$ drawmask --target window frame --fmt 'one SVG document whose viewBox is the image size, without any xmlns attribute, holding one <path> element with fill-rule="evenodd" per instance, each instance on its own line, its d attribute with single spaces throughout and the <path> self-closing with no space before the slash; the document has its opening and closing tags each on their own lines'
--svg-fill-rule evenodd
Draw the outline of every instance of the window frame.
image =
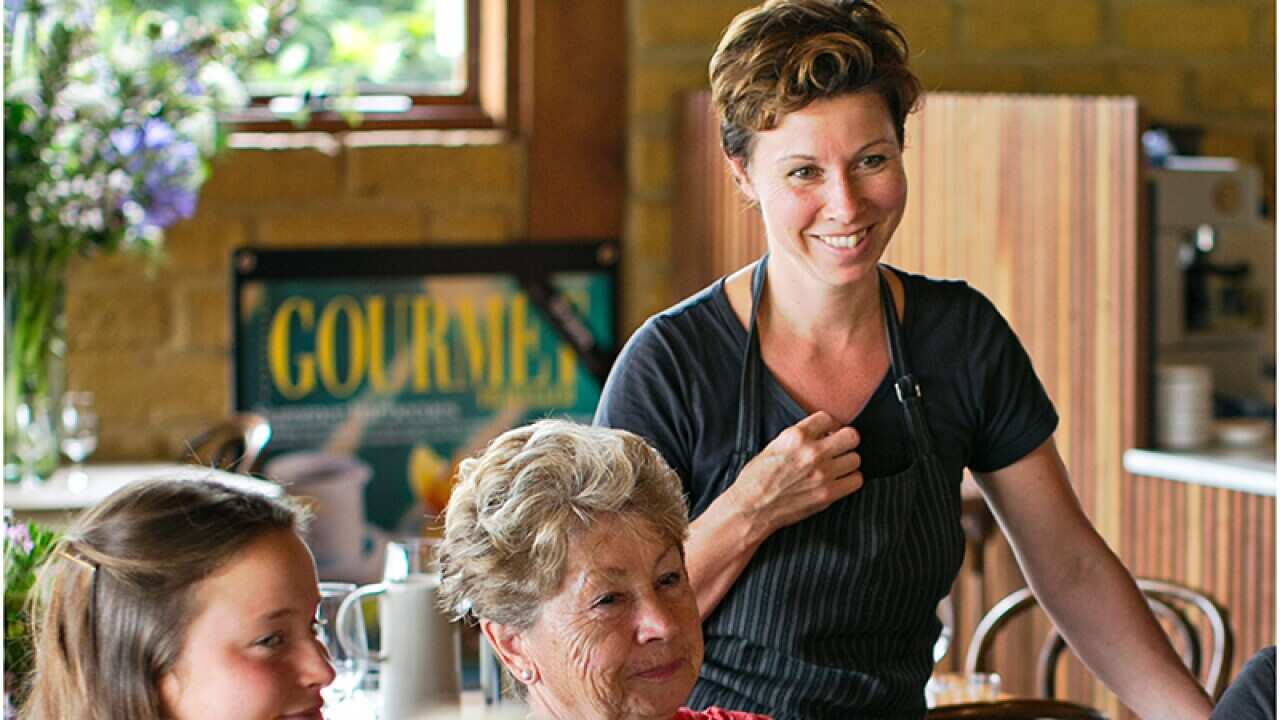
<svg viewBox="0 0 1280 720">
<path fill-rule="evenodd" d="M 466 0 L 467 47 L 465 60 L 467 79 L 465 91 L 456 95 L 412 94 L 398 91 L 393 84 L 364 95 L 391 94 L 408 95 L 412 106 L 404 112 L 365 114 L 357 124 L 350 124 L 340 112 L 329 110 L 313 112 L 305 125 L 296 125 L 290 120 L 272 113 L 267 104 L 278 95 L 253 95 L 247 108 L 226 115 L 221 118 L 231 132 L 339 132 L 365 130 L 460 129 L 490 129 L 501 126 L 504 109 L 485 102 L 486 91 L 482 86 L 487 80 L 483 73 L 489 63 L 504 65 L 503 76 L 508 89 L 514 85 L 512 18 L 515 3 L 496 3 L 491 0 Z M 484 47 L 483 42 L 494 24 L 501 25 L 506 40 L 498 45 L 503 53 L 485 51 L 499 49 Z M 510 91 L 497 94 L 507 97 Z M 494 12 L 500 8 L 507 12 Z"/>
</svg>

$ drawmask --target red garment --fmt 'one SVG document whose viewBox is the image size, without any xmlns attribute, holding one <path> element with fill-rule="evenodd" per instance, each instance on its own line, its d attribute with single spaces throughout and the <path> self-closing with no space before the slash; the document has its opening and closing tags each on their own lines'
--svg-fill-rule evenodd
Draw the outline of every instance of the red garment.
<svg viewBox="0 0 1280 720">
<path fill-rule="evenodd" d="M 726 710 L 716 707 L 711 707 L 704 711 L 697 711 L 686 708 L 679 709 L 672 720 L 771 720 L 768 716 L 745 712 Z"/>
</svg>

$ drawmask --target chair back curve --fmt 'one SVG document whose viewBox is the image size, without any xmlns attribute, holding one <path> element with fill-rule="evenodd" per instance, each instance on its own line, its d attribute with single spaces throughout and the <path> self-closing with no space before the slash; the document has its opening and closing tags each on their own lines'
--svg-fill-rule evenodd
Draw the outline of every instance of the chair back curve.
<svg viewBox="0 0 1280 720">
<path fill-rule="evenodd" d="M 183 461 L 247 475 L 260 472 L 263 458 L 262 453 L 271 437 L 271 427 L 266 418 L 259 414 L 246 412 L 234 414 L 187 441 Z"/>
<path fill-rule="evenodd" d="M 1184 663 L 1215 701 L 1224 690 L 1227 682 L 1226 670 L 1230 663 L 1232 651 L 1232 632 L 1224 609 L 1204 593 L 1170 581 L 1140 578 L 1135 581 L 1156 618 L 1172 637 L 1174 646 Z M 1013 592 L 995 604 L 983 617 L 975 630 L 965 658 L 964 667 L 966 674 L 986 669 L 986 660 L 997 633 L 1014 618 L 1038 603 L 1029 588 L 1024 587 Z M 1056 694 L 1056 667 L 1068 645 L 1057 628 L 1051 627 L 1041 647 L 1036 672 L 1036 684 L 1044 698 L 1053 698 Z M 1205 654 L 1201 642 L 1202 630 L 1209 640 L 1207 670 L 1202 674 L 1205 663 Z M 1198 618 L 1198 623 L 1192 620 L 1193 615 Z"/>
</svg>

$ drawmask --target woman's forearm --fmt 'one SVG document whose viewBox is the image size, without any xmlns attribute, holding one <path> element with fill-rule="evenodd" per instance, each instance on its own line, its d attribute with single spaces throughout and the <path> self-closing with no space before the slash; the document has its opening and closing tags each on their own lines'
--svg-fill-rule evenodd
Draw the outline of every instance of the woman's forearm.
<svg viewBox="0 0 1280 720">
<path fill-rule="evenodd" d="M 1143 718 L 1176 720 L 1182 718 L 1201 720 L 1209 716 L 1212 706 L 1206 693 L 1183 665 L 1128 572 L 1096 533 L 1090 529 L 1093 540 L 1074 554 L 1074 559 L 1047 573 L 1028 572 L 1032 587 L 1046 611 L 1083 662 L 1131 708 Z"/>
<path fill-rule="evenodd" d="M 706 620 L 740 576 L 767 534 L 737 502 L 731 490 L 717 498 L 690 526 L 685 548 L 687 569 L 702 620 Z"/>
</svg>

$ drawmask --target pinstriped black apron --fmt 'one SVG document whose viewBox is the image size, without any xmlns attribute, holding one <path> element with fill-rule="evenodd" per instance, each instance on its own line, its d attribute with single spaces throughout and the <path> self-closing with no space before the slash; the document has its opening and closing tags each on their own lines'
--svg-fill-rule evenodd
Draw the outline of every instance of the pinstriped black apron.
<svg viewBox="0 0 1280 720">
<path fill-rule="evenodd" d="M 910 371 L 890 290 L 880 277 L 882 313 L 889 342 L 893 382 L 914 456 L 906 470 L 894 475 L 866 479 L 863 488 L 813 516 L 776 532 L 762 544 L 729 592 L 703 626 L 707 650 L 701 676 L 687 704 L 692 708 L 720 707 L 766 713 L 778 718 L 923 718 L 925 711 L 923 687 L 932 669 L 932 647 L 940 628 L 934 609 L 957 575 L 964 553 L 958 481 L 946 480 L 924 417 L 923 393 Z M 753 277 L 752 307 L 742 373 L 735 455 L 711 495 L 716 497 L 733 483 L 743 467 L 763 449 L 760 426 L 763 367 L 755 322 L 766 274 L 767 254 L 760 262 Z"/>
</svg>

